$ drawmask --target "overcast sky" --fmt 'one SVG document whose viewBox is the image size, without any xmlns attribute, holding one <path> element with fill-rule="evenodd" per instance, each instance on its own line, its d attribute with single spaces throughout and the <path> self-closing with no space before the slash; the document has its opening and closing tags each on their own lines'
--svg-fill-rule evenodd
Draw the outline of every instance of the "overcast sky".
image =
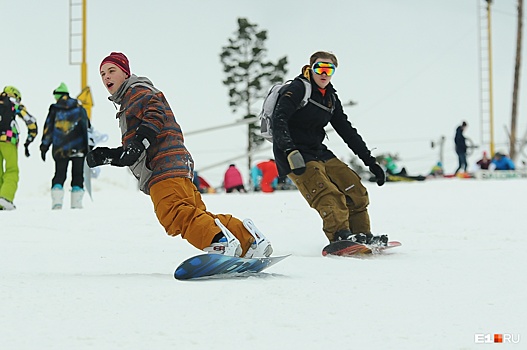
<svg viewBox="0 0 527 350">
<path fill-rule="evenodd" d="M 164 92 L 185 132 L 233 122 L 242 116 L 229 110 L 227 89 L 221 82 L 225 78 L 219 58 L 220 51 L 237 28 L 237 17 L 244 17 L 268 32 L 268 59 L 275 60 L 283 56 L 288 56 L 288 79 L 296 76 L 311 54 L 319 49 L 335 52 L 340 63 L 333 81 L 341 99 L 357 101 L 359 105 L 345 109 L 351 120 L 375 154 L 386 152 L 398 153 L 410 172 L 426 172 L 438 159 L 438 150 L 430 148 L 430 142 L 446 135 L 445 164 L 447 171 L 455 170 L 457 163 L 453 149 L 453 137 L 456 126 L 465 120 L 470 124 L 465 135 L 480 143 L 479 108 L 478 9 L 479 0 L 353 0 L 326 2 L 309 0 L 293 1 L 212 0 L 207 1 L 153 0 L 148 2 L 132 0 L 88 0 L 88 81 L 94 97 L 93 122 L 96 128 L 111 135 L 107 145 L 116 147 L 120 142 L 114 107 L 107 99 L 108 94 L 100 80 L 98 70 L 101 60 L 112 51 L 121 51 L 129 57 L 132 73 L 148 77 Z M 80 90 L 80 66 L 69 65 L 69 0 L 18 0 L 15 4 L 1 0 L 2 26 L 10 46 L 3 49 L 0 58 L 0 85 L 14 85 L 21 90 L 24 103 L 42 127 L 50 104 L 54 102 L 52 92 L 63 80 L 75 96 Z M 516 0 L 502 0 L 495 3 L 493 12 L 494 106 L 497 149 L 507 150 L 504 126 L 510 124 L 516 30 Z M 188 137 L 186 141 L 199 169 L 243 154 L 247 145 L 242 126 Z M 527 131 L 525 65 L 521 75 L 519 115 L 519 138 Z M 335 134 L 330 134 L 329 144 L 340 157 L 349 158 L 349 152 Z M 216 183 L 228 164 L 204 172 Z M 271 151 L 257 155 L 261 159 L 272 157 Z M 247 167 L 243 160 L 239 160 L 240 167 Z M 468 160 L 477 161 L 479 153 Z"/>
</svg>

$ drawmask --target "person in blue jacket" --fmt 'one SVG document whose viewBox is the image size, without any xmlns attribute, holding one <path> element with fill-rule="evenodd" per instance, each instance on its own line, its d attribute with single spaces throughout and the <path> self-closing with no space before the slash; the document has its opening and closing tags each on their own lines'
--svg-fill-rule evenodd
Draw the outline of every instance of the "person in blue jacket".
<svg viewBox="0 0 527 350">
<path fill-rule="evenodd" d="M 515 170 L 515 166 L 513 161 L 506 155 L 499 152 L 496 152 L 491 163 L 491 167 L 490 165 L 489 169 L 500 170 Z"/>
</svg>

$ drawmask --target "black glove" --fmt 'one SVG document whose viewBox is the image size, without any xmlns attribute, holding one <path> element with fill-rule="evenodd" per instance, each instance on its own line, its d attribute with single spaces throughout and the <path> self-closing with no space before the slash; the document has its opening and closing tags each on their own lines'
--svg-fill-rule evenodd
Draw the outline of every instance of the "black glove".
<svg viewBox="0 0 527 350">
<path fill-rule="evenodd" d="M 113 149 L 106 147 L 98 147 L 87 153 L 86 159 L 88 166 L 91 168 L 107 164 L 118 165 L 112 162 L 118 160 L 122 153 L 122 149 L 121 147 Z"/>
<path fill-rule="evenodd" d="M 124 166 L 129 166 L 134 164 L 139 158 L 142 153 L 146 148 L 144 144 L 138 138 L 134 138 L 130 143 L 123 152 L 119 159 L 119 163 Z"/>
<path fill-rule="evenodd" d="M 25 155 L 26 157 L 30 157 L 30 153 L 28 148 L 30 144 L 30 142 L 26 141 L 24 144 Z"/>
<path fill-rule="evenodd" d="M 382 186 L 385 183 L 386 179 L 386 175 L 384 171 L 380 165 L 376 163 L 373 163 L 373 164 L 369 166 L 369 170 L 375 175 L 378 186 Z"/>
<path fill-rule="evenodd" d="M 46 154 L 49 148 L 50 147 L 42 144 L 40 145 L 41 157 L 44 162 L 46 159 Z"/>
<path fill-rule="evenodd" d="M 305 162 L 302 155 L 301 154 L 298 150 L 293 150 L 288 153 L 287 158 L 289 165 L 291 169 L 295 175 L 301 175 L 306 171 L 306 167 Z"/>
</svg>

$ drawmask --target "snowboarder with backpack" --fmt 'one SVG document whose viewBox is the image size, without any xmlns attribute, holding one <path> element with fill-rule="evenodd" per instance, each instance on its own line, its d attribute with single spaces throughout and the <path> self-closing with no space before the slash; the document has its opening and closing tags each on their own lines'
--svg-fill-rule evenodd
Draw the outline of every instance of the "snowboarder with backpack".
<svg viewBox="0 0 527 350">
<path fill-rule="evenodd" d="M 359 243 L 371 244 L 376 243 L 385 245 L 388 241 L 387 235 L 375 236 L 371 233 L 370 220 L 367 208 L 369 204 L 369 195 L 360 178 L 353 170 L 335 156 L 323 143 L 326 134 L 324 128 L 329 123 L 348 146 L 364 163 L 376 177 L 378 186 L 382 186 L 386 178 L 384 171 L 373 156 L 357 130 L 352 126 L 343 110 L 341 102 L 331 81 L 338 65 L 337 57 L 329 52 L 317 51 L 310 58 L 310 63 L 302 68 L 302 73 L 281 89 L 272 117 L 273 152 L 280 176 L 288 176 L 294 183 L 312 208 L 317 210 L 323 221 L 323 230 L 329 241 L 349 240 Z M 307 103 L 302 106 L 306 90 L 305 83 L 310 83 L 311 92 Z"/>
<path fill-rule="evenodd" d="M 0 95 L 0 210 L 12 210 L 16 208 L 13 202 L 18 186 L 19 177 L 18 158 L 18 146 L 20 135 L 18 125 L 16 121 L 16 116 L 23 119 L 28 129 L 28 134 L 24 146 L 26 158 L 30 156 L 29 147 L 37 135 L 37 122 L 35 118 L 27 112 L 26 108 L 21 103 L 21 94 L 19 90 L 13 86 L 6 86 Z"/>
<path fill-rule="evenodd" d="M 62 83 L 52 92 L 56 102 L 51 105 L 45 122 L 42 140 L 40 147 L 42 161 L 45 161 L 47 152 L 52 145 L 52 155 L 55 162 L 55 171 L 51 186 L 52 210 L 62 209 L 64 193 L 63 187 L 66 180 L 68 166 L 71 161 L 71 201 L 70 205 L 72 209 L 81 209 L 84 192 L 84 161 L 88 151 L 88 137 L 89 121 L 86 110 L 80 104 L 78 100 L 70 97 L 66 84 Z"/>
<path fill-rule="evenodd" d="M 141 191 L 150 196 L 158 219 L 168 235 L 175 236 L 180 235 L 195 247 L 207 252 L 248 258 L 270 256 L 272 252 L 271 244 L 249 218 L 242 221 L 229 214 L 214 214 L 208 211 L 197 188 L 192 184 L 193 172 L 193 160 L 185 145 L 182 131 L 163 93 L 156 88 L 148 78 L 131 74 L 128 58 L 123 53 L 113 52 L 100 63 L 100 74 L 104 85 L 110 94 L 109 100 L 120 106 L 117 116 L 121 128 L 122 138 L 122 145 L 116 148 L 100 147 L 95 148 L 88 154 L 87 161 L 90 168 L 106 164 L 116 166 L 128 166 L 138 180 Z"/>
</svg>

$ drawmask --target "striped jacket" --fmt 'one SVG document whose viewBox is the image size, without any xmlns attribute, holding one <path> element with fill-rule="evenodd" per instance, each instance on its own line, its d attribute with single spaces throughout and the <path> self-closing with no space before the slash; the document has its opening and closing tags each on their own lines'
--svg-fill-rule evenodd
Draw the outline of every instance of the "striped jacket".
<svg viewBox="0 0 527 350">
<path fill-rule="evenodd" d="M 184 139 L 181 128 L 177 122 L 168 102 L 161 91 L 157 90 L 148 79 L 133 75 L 126 80 L 122 89 L 108 98 L 121 106 L 118 115 L 122 136 L 122 145 L 125 149 L 136 135 L 136 131 L 139 126 L 147 127 L 155 133 L 155 140 L 147 149 L 137 162 L 130 167 L 134 175 L 139 181 L 140 189 L 148 195 L 151 186 L 165 179 L 181 177 L 193 179 L 193 159 L 184 144 Z"/>
</svg>

